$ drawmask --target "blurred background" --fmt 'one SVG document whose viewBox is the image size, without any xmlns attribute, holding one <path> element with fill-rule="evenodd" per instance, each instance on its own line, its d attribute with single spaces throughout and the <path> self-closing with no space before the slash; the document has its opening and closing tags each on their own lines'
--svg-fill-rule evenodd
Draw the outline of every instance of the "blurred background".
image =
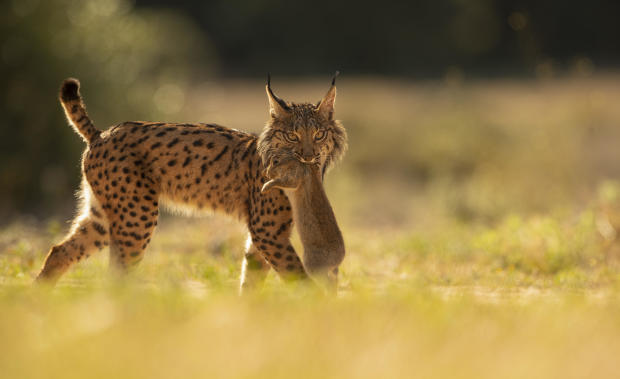
<svg viewBox="0 0 620 379">
<path fill-rule="evenodd" d="M 268 116 L 264 87 L 266 73 L 271 71 L 275 93 L 290 101 L 317 101 L 324 94 L 335 69 L 342 71 L 338 84 L 337 115 L 348 129 L 351 147 L 343 163 L 328 176 L 327 189 L 342 223 L 362 227 L 402 228 L 440 225 L 446 221 L 490 224 L 509 215 L 571 210 L 603 204 L 617 198 L 620 169 L 620 88 L 619 1 L 440 0 L 436 1 L 318 1 L 302 4 L 281 0 L 257 1 L 223 0 L 204 1 L 122 0 L 8 0 L 0 4 L 0 223 L 9 223 L 18 216 L 67 220 L 74 211 L 74 195 L 79 183 L 79 161 L 84 144 L 67 124 L 57 99 L 57 90 L 64 77 L 79 77 L 90 115 L 100 129 L 127 120 L 213 122 L 258 133 Z"/>
</svg>

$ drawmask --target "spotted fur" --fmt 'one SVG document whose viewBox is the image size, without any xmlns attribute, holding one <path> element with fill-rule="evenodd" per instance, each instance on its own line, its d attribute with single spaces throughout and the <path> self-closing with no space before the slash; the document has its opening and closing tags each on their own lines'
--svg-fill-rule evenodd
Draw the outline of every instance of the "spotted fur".
<svg viewBox="0 0 620 379">
<path fill-rule="evenodd" d="M 287 116 L 272 107 L 272 116 L 260 138 L 250 134 L 214 124 L 199 124 L 144 122 L 125 122 L 100 132 L 88 116 L 79 91 L 79 81 L 68 78 L 61 87 L 60 100 L 70 123 L 88 144 L 82 158 L 82 209 L 74 221 L 71 231 L 61 243 L 51 248 L 37 281 L 54 282 L 75 263 L 110 245 L 110 265 L 124 271 L 140 261 L 156 227 L 161 205 L 198 212 L 213 211 L 228 214 L 244 222 L 249 229 L 249 238 L 242 268 L 241 287 L 251 287 L 261 283 L 270 267 L 286 280 L 308 277 L 302 263 L 289 240 L 293 224 L 291 204 L 281 189 L 260 193 L 265 181 L 265 162 L 272 162 L 283 154 L 320 160 L 322 172 L 343 154 L 346 144 L 346 135 L 341 125 L 327 114 L 329 107 L 333 115 L 334 85 L 320 105 L 291 104 L 292 114 Z M 326 128 L 330 135 L 317 143 L 293 145 L 282 143 L 280 131 L 294 129 L 315 133 L 320 128 Z"/>
</svg>

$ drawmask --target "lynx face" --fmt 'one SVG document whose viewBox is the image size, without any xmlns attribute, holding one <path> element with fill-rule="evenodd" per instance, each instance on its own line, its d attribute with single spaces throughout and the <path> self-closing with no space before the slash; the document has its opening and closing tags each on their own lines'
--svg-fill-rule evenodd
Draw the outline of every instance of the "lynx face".
<svg viewBox="0 0 620 379">
<path fill-rule="evenodd" d="M 273 165 L 276 166 L 287 159 L 294 158 L 303 163 L 313 163 L 318 165 L 323 173 L 342 157 L 347 147 L 347 138 L 345 130 L 339 121 L 333 119 L 336 88 L 332 81 L 332 87 L 321 101 L 316 104 L 304 103 L 299 104 L 286 102 L 275 95 L 268 84 L 267 90 L 270 106 L 270 119 L 267 123 L 259 139 L 258 150 L 264 164 L 267 169 Z"/>
</svg>

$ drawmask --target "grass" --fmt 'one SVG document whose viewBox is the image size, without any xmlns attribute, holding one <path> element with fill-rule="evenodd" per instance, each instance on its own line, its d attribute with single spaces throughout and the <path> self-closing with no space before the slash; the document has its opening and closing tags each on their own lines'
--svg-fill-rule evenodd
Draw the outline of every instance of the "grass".
<svg viewBox="0 0 620 379">
<path fill-rule="evenodd" d="M 108 288 L 95 291 L 61 291 L 53 296 L 38 294 L 3 295 L 2 354 L 0 358 L 4 377 L 128 377 L 166 378 L 171 377 L 460 377 L 500 377 L 511 378 L 534 377 L 612 377 L 616 375 L 620 328 L 617 322 L 620 312 L 617 301 L 576 295 L 550 298 L 540 297 L 526 301 L 506 300 L 490 302 L 469 295 L 447 298 L 422 290 L 391 292 L 389 296 L 356 296 L 333 300 L 300 295 L 284 297 L 271 294 L 240 299 L 229 294 L 217 293 L 198 299 L 184 290 L 162 291 Z"/>
<path fill-rule="evenodd" d="M 53 291 L 29 286 L 41 262 L 44 248 L 59 237 L 57 225 L 50 224 L 43 235 L 25 225 L 14 224 L 0 234 L 5 249 L 0 259 L 0 377 L 13 378 L 90 377 L 151 378 L 190 377 L 307 378 L 376 377 L 549 378 L 614 377 L 617 373 L 616 357 L 620 351 L 620 268 L 616 246 L 600 237 L 592 211 L 563 222 L 554 217 L 509 218 L 494 227 L 455 225 L 440 231 L 426 233 L 345 229 L 349 254 L 343 266 L 340 296 L 331 299 L 304 287 L 287 287 L 271 274 L 262 292 L 241 298 L 237 297 L 237 280 L 244 236 L 243 228 L 222 218 L 190 220 L 165 217 L 146 258 L 132 275 L 119 283 L 107 274 L 107 260 L 104 253 L 74 268 Z"/>
<path fill-rule="evenodd" d="M 620 116 L 611 99 L 618 98 L 618 77 L 594 78 L 545 82 L 497 82 L 454 85 L 398 83 L 365 79 L 343 85 L 339 113 L 350 131 L 351 148 L 343 165 L 328 176 L 327 190 L 341 224 L 347 248 L 338 297 L 330 298 L 303 286 L 285 286 L 271 273 L 262 291 L 239 298 L 236 293 L 245 232 L 242 226 L 223 217 L 192 219 L 164 216 L 141 265 L 127 278 L 120 281 L 108 275 L 105 252 L 77 265 L 53 290 L 30 286 L 49 246 L 60 239 L 67 228 L 62 215 L 45 222 L 24 217 L 0 228 L 0 378 L 121 378 L 218 377 L 276 378 L 409 377 L 438 378 L 550 378 L 617 377 L 620 346 L 620 247 L 616 237 L 620 222 L 620 186 L 616 180 L 616 129 Z M 221 88 L 219 98 L 239 98 L 246 112 L 229 112 L 227 107 L 236 106 L 217 102 L 198 86 L 192 99 L 220 111 L 188 116 L 243 128 L 247 121 L 264 117 L 264 98 L 244 98 L 254 83 L 232 83 Z M 311 82 L 282 87 L 282 97 L 297 99 L 291 88 L 318 95 L 322 90 Z M 233 121 L 219 120 L 219 114 L 232 115 Z"/>
</svg>

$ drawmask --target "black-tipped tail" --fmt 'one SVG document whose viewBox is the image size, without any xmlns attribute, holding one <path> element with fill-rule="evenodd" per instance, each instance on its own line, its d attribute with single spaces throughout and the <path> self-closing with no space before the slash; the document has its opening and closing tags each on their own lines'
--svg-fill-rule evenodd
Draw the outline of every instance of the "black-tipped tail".
<svg viewBox="0 0 620 379">
<path fill-rule="evenodd" d="M 62 102 L 65 102 L 73 100 L 80 100 L 79 90 L 80 84 L 78 80 L 73 78 L 67 78 L 63 83 L 61 87 L 60 94 L 60 98 Z"/>
<path fill-rule="evenodd" d="M 100 131 L 96 129 L 88 115 L 81 97 L 79 91 L 80 84 L 78 80 L 73 78 L 68 78 L 63 82 L 60 90 L 59 97 L 65 111 L 68 120 L 72 126 L 83 138 L 89 144 L 100 136 Z"/>
</svg>

